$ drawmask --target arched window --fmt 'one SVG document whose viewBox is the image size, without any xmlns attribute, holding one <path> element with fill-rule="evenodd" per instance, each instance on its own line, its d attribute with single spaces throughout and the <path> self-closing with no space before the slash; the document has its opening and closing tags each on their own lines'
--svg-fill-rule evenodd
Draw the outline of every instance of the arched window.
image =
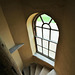
<svg viewBox="0 0 75 75">
<path fill-rule="evenodd" d="M 56 23 L 51 17 L 46 14 L 42 14 L 38 16 L 39 17 L 34 18 L 33 24 L 33 28 L 35 40 L 36 45 L 37 53 L 41 53 L 40 54 L 47 57 L 48 58 L 49 58 L 54 61 L 55 59 L 56 49 L 58 41 L 59 35 L 59 31 Z"/>
</svg>

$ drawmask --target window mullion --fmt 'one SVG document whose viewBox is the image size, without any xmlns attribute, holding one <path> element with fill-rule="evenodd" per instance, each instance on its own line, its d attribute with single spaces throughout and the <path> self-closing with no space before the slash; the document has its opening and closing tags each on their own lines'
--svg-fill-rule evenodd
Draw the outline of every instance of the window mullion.
<svg viewBox="0 0 75 75">
<path fill-rule="evenodd" d="M 58 43 L 50 40 L 49 40 L 36 36 L 34 36 L 43 40 L 45 40 L 56 44 Z"/>
<path fill-rule="evenodd" d="M 51 29 L 50 27 L 49 33 L 49 41 L 51 39 Z M 50 43 L 48 40 L 48 58 L 49 56 L 49 49 Z"/>
<path fill-rule="evenodd" d="M 48 58 L 49 56 L 49 44 L 50 44 L 48 40 Z"/>
<path fill-rule="evenodd" d="M 37 53 L 38 51 L 37 44 L 36 37 L 34 37 L 35 39 L 36 47 Z M 35 35 L 37 35 L 36 29 L 36 25 L 34 30 L 35 30 L 34 36 Z"/>
<path fill-rule="evenodd" d="M 35 35 L 37 35 L 36 29 L 36 25 L 34 30 L 35 30 L 34 36 Z"/>
<path fill-rule="evenodd" d="M 52 17 L 49 23 L 50 24 L 52 20 Z"/>
<path fill-rule="evenodd" d="M 43 39 L 42 40 L 41 38 L 42 44 L 42 55 L 43 53 Z M 42 38 L 43 38 L 43 26 L 42 28 Z"/>
<path fill-rule="evenodd" d="M 44 22 L 41 16 L 40 17 L 44 25 Z"/>
<path fill-rule="evenodd" d="M 51 30 L 55 31 L 59 31 L 58 30 L 54 29 L 52 29 Z M 43 27 L 43 28 L 44 29 L 48 29 L 49 30 L 51 29 L 47 28 Z M 41 28 L 42 28 L 42 27 L 38 26 L 35 27 Z"/>
</svg>

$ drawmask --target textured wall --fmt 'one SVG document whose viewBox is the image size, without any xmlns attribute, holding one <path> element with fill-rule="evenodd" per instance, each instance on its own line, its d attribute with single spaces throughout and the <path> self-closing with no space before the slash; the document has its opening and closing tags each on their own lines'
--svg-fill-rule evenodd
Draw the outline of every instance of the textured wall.
<svg viewBox="0 0 75 75">
<path fill-rule="evenodd" d="M 23 47 L 19 49 L 19 52 L 23 61 L 23 62 L 25 65 L 29 63 L 32 59 L 30 58 L 32 58 L 32 54 L 30 45 L 28 37 L 27 27 L 26 26 L 26 22 L 29 16 L 34 13 L 37 12 L 41 12 L 39 13 L 44 12 L 50 14 L 48 15 L 52 14 L 51 15 L 59 24 L 57 25 L 61 24 L 58 22 L 61 22 L 63 18 L 63 11 L 64 13 L 63 9 L 64 11 L 63 7 L 64 9 L 63 2 L 58 2 L 58 4 L 55 0 L 55 2 L 51 0 L 51 3 L 49 0 L 48 2 L 44 1 L 42 5 L 41 2 L 43 1 L 37 1 L 37 2 L 33 0 L 34 1 L 25 1 L 21 0 L 21 2 L 20 2 L 16 0 L 14 1 L 10 1 L 12 2 L 8 1 L 2 3 L 2 8 L 7 21 L 12 35 L 15 43 L 24 43 L 24 46 Z M 60 4 L 61 3 L 63 4 Z"/>
<path fill-rule="evenodd" d="M 5 18 L 1 8 L 0 6 L 0 36 L 4 41 L 8 49 L 9 49 L 15 45 L 10 32 L 8 25 Z"/>
<path fill-rule="evenodd" d="M 23 59 L 23 63 L 28 63 L 28 60 L 30 62 L 32 55 L 32 54 L 29 42 L 27 32 L 26 26 L 25 23 L 26 25 L 23 9 L 22 11 L 22 7 L 20 3 L 15 1 L 13 2 L 12 0 L 11 2 L 7 2 L 2 4 L 2 7 L 7 21 L 12 35 L 15 43 L 24 43 L 24 46 L 19 49 L 20 54 L 22 59 Z"/>
<path fill-rule="evenodd" d="M 32 56 L 32 54 L 29 42 L 27 30 L 26 25 L 26 21 L 29 16 L 34 13 L 41 12 L 39 13 L 43 12 L 44 14 L 44 12 L 50 15 L 51 15 L 52 18 L 57 22 L 59 29 L 60 34 L 58 48 L 57 46 L 56 61 L 55 68 L 59 75 L 73 75 L 75 74 L 74 69 L 75 65 L 74 61 L 75 63 L 75 42 L 74 44 L 75 38 L 74 40 L 75 36 L 74 34 L 75 30 L 75 9 L 74 11 L 75 7 L 75 3 L 74 0 L 50 0 L 46 1 L 46 0 L 45 1 L 39 0 L 38 1 L 32 0 L 33 1 L 25 0 L 21 0 L 21 2 L 19 2 L 15 0 L 16 1 L 10 2 L 2 3 L 2 8 L 7 21 L 11 31 L 11 33 L 16 44 L 17 43 L 23 43 L 25 44 L 19 51 L 22 58 L 24 64 L 28 64 L 29 61 L 30 63 Z"/>
<path fill-rule="evenodd" d="M 9 49 L 15 45 L 15 44 L 12 37 L 9 29 L 8 24 L 6 20 L 2 10 L 0 6 L 0 38 L 2 38 L 2 39 L 5 43 L 8 49 Z M 19 54 L 17 50 L 16 52 L 15 52 L 11 54 L 19 68 L 22 70 L 23 66 L 23 64 Z"/>
<path fill-rule="evenodd" d="M 60 38 L 57 52 L 56 63 L 55 67 L 56 71 L 60 74 L 58 75 L 75 75 L 75 33 L 74 35 L 75 29 L 75 1 L 73 0 L 68 0 L 66 4 L 65 11 L 64 12 L 64 16 L 61 29 L 60 32 Z"/>
</svg>

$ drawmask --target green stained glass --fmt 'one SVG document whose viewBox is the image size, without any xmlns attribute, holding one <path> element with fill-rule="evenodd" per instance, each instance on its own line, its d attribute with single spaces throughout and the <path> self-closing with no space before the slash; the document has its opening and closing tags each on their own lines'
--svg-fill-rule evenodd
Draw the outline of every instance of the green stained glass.
<svg viewBox="0 0 75 75">
<path fill-rule="evenodd" d="M 52 19 L 51 23 L 55 23 L 54 19 L 53 21 Z"/>
<path fill-rule="evenodd" d="M 41 14 L 42 20 L 43 18 L 44 23 L 49 23 L 49 22 L 51 19 L 51 17 L 47 16 L 49 15 L 44 14 L 42 16 Z"/>
<path fill-rule="evenodd" d="M 39 17 L 38 16 L 37 21 L 41 22 L 41 18 Z"/>
</svg>

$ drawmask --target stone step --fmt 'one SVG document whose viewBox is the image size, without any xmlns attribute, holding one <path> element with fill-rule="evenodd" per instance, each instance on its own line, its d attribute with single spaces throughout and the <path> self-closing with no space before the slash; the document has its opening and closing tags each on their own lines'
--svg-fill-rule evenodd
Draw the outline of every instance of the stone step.
<svg viewBox="0 0 75 75">
<path fill-rule="evenodd" d="M 37 64 L 31 64 L 30 67 L 30 75 L 35 75 L 36 65 Z"/>
<path fill-rule="evenodd" d="M 36 66 L 35 75 L 39 75 L 42 69 L 42 66 L 40 65 L 38 65 Z"/>
<path fill-rule="evenodd" d="M 43 68 L 40 73 L 39 75 L 47 75 L 50 71 L 48 68 L 44 67 Z"/>
<path fill-rule="evenodd" d="M 50 71 L 47 75 L 57 75 L 56 71 L 54 69 Z"/>
</svg>

